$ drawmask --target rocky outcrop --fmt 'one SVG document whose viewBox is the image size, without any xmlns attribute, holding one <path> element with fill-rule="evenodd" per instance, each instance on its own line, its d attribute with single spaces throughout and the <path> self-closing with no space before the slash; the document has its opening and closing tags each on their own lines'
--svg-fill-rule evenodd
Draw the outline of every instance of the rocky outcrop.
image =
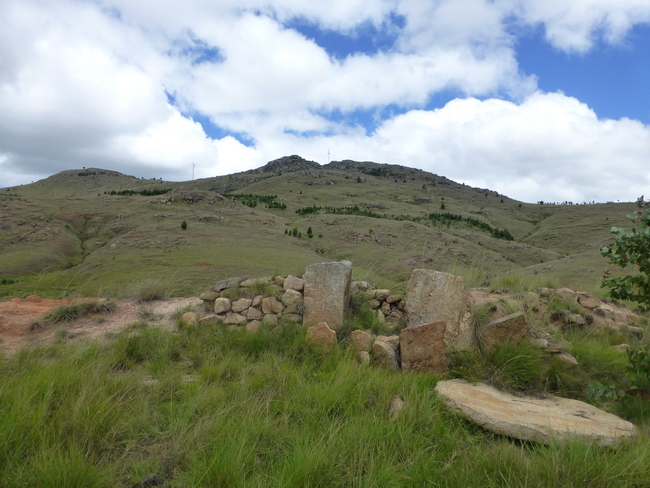
<svg viewBox="0 0 650 488">
<path fill-rule="evenodd" d="M 464 278 L 433 270 L 421 269 L 414 269 L 408 282 L 406 293 L 407 298 L 406 309 L 409 327 L 436 322 L 446 322 L 445 343 L 446 347 L 451 350 L 475 350 L 476 344 L 472 318 L 471 302 L 465 289 Z"/>
<path fill-rule="evenodd" d="M 332 329 L 339 330 L 347 316 L 350 298 L 350 289 L 352 269 L 352 263 L 347 261 L 320 263 L 307 266 L 304 276 L 304 324 L 326 322 Z"/>
<path fill-rule="evenodd" d="M 435 390 L 443 399 L 446 405 L 487 430 L 514 438 L 548 444 L 553 440 L 561 440 L 569 438 L 595 442 L 600 445 L 609 446 L 636 436 L 635 425 L 580 401 L 554 397 L 546 399 L 513 396 L 481 383 L 473 385 L 463 380 L 439 381 Z"/>
</svg>

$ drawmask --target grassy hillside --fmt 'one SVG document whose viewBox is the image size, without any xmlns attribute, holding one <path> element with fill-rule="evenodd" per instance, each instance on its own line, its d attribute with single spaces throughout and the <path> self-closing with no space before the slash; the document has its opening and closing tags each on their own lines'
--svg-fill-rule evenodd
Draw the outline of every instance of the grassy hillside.
<svg viewBox="0 0 650 488">
<path fill-rule="evenodd" d="M 260 169 L 232 175 L 184 182 L 139 179 L 108 170 L 88 169 L 66 171 L 35 183 L 0 191 L 0 281 L 0 297 L 34 294 L 50 297 L 89 295 L 123 296 L 140 283 L 154 279 L 160 281 L 171 294 L 196 294 L 217 280 L 232 276 L 300 273 L 308 263 L 345 259 L 354 262 L 356 278 L 366 278 L 384 286 L 402 288 L 413 268 L 423 267 L 465 273 L 470 270 L 477 286 L 500 274 L 513 272 L 535 275 L 541 280 L 595 291 L 606 264 L 597 251 L 608 238 L 611 225 L 625 225 L 625 216 L 635 210 L 632 202 L 588 205 L 546 205 L 521 203 L 489 190 L 469 187 L 430 173 L 401 166 L 343 161 L 321 166 L 294 156 L 277 160 Z M 495 232 L 507 230 L 514 240 L 493 237 Z M 248 194 L 269 197 L 254 204 Z M 304 209 L 316 206 L 321 210 L 305 214 Z M 302 237 L 287 236 L 294 228 Z"/>
</svg>

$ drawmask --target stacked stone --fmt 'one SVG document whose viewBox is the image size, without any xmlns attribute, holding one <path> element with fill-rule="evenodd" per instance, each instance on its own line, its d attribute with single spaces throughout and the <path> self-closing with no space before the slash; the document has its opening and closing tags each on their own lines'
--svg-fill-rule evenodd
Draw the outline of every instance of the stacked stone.
<svg viewBox="0 0 650 488">
<path fill-rule="evenodd" d="M 400 295 L 391 294 L 390 290 L 386 289 L 365 290 L 365 296 L 369 301 L 372 308 L 377 310 L 377 318 L 380 323 L 387 323 L 394 326 L 405 318 L 406 303 Z"/>
<path fill-rule="evenodd" d="M 303 293 L 304 283 L 301 277 L 290 276 L 284 277 L 278 276 L 273 279 L 269 277 L 253 279 L 232 278 L 218 282 L 213 289 L 200 295 L 205 309 L 211 314 L 201 319 L 200 323 L 221 323 L 229 325 L 235 325 L 246 326 L 247 330 L 254 331 L 258 330 L 263 321 L 276 326 L 282 317 L 295 322 L 301 322 L 303 317 Z M 231 289 L 245 289 L 255 287 L 261 285 L 269 286 L 273 294 L 269 296 L 257 295 L 252 298 L 245 297 L 233 300 L 227 297 L 233 293 Z"/>
</svg>

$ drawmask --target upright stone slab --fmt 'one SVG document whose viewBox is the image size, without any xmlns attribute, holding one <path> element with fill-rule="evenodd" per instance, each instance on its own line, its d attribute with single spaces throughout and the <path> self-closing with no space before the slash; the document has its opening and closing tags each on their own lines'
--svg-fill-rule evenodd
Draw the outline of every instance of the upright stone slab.
<svg viewBox="0 0 650 488">
<path fill-rule="evenodd" d="M 326 322 L 332 330 L 338 330 L 342 325 L 347 315 L 350 298 L 350 289 L 352 269 L 352 263 L 347 261 L 313 264 L 307 267 L 304 276 L 304 305 L 305 309 L 304 324 Z"/>
<path fill-rule="evenodd" d="M 416 326 L 438 322 L 446 322 L 444 341 L 447 349 L 454 350 L 472 350 L 476 348 L 476 341 L 473 326 L 471 304 L 469 296 L 465 290 L 464 279 L 450 274 L 433 270 L 421 269 L 414 269 L 408 282 L 406 292 L 406 310 L 408 318 L 408 327 Z"/>
<path fill-rule="evenodd" d="M 448 367 L 444 342 L 444 336 L 446 328 L 445 322 L 435 322 L 433 323 L 410 327 L 401 330 L 400 335 L 400 342 L 401 364 L 403 370 L 423 371 L 443 374 L 448 371 Z"/>
</svg>

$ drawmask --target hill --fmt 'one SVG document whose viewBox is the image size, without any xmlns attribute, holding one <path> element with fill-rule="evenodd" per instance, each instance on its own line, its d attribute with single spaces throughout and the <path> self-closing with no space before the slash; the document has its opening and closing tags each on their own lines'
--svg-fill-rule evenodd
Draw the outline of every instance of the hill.
<svg viewBox="0 0 650 488">
<path fill-rule="evenodd" d="M 236 174 L 183 182 L 140 179 L 113 171 L 94 168 L 65 171 L 29 185 L 7 188 L 0 193 L 0 297 L 38 295 L 55 298 L 82 295 L 127 296 L 142 284 L 154 280 L 170 295 L 194 295 L 219 279 L 235 276 L 300 273 L 308 263 L 346 259 L 355 263 L 356 276 L 392 288 L 401 288 L 414 267 L 433 268 L 465 275 L 471 286 L 485 285 L 495 277 L 514 273 L 534 276 L 541 283 L 595 291 L 606 264 L 597 251 L 609 238 L 611 225 L 626 225 L 625 216 L 634 210 L 634 203 L 612 203 L 581 205 L 527 204 L 488 189 L 474 188 L 419 169 L 370 162 L 336 161 L 322 166 L 294 155 L 272 161 L 260 168 Z"/>
</svg>

